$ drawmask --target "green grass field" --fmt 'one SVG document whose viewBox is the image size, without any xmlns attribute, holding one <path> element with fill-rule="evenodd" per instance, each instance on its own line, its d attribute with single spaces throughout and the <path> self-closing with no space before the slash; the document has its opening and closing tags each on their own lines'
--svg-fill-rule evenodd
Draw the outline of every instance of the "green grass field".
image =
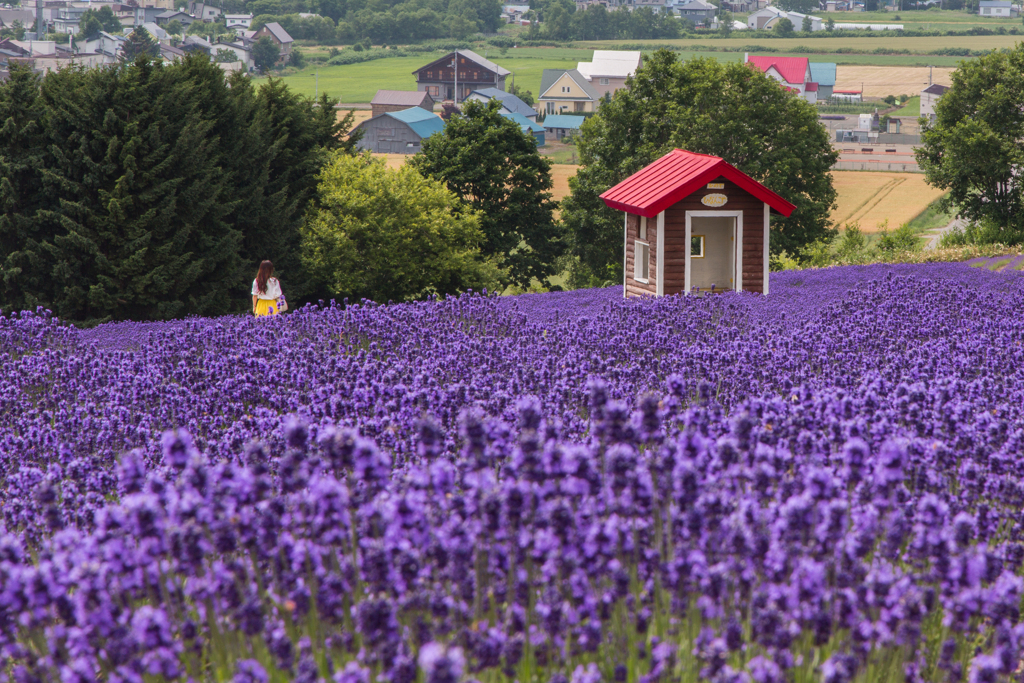
<svg viewBox="0 0 1024 683">
<path fill-rule="evenodd" d="M 378 89 L 408 90 L 416 87 L 412 72 L 443 54 L 426 52 L 404 57 L 393 57 L 345 66 L 309 65 L 302 70 L 289 72 L 282 78 L 291 89 L 309 96 L 314 96 L 319 80 L 319 92 L 325 92 L 345 103 L 368 103 Z M 575 68 L 578 62 L 591 59 L 594 48 L 613 48 L 617 43 L 589 43 L 593 48 L 512 48 L 503 55 L 496 49 L 478 49 L 480 53 L 513 72 L 516 84 L 538 95 L 542 72 L 546 68 Z M 962 58 L 937 56 L 820 54 L 777 53 L 781 56 L 805 56 L 815 62 L 884 66 L 956 66 Z M 743 57 L 743 52 L 707 52 L 682 50 L 679 55 L 683 60 L 701 56 L 726 62 L 740 62 Z M 813 41 L 812 46 L 824 48 L 833 41 Z M 309 49 L 307 54 L 326 53 L 325 49 Z M 769 43 L 773 46 L 791 41 L 777 40 Z M 876 39 L 856 39 L 864 42 Z M 714 42 L 728 43 L 731 39 Z"/>
<path fill-rule="evenodd" d="M 898 117 L 920 117 L 920 96 L 916 96 L 909 99 L 903 107 L 891 113 L 891 116 Z"/>
</svg>

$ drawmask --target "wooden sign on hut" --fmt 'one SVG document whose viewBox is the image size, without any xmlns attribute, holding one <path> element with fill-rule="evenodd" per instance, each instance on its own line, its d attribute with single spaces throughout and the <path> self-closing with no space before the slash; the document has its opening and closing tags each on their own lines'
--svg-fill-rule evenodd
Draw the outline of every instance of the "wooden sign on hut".
<svg viewBox="0 0 1024 683">
<path fill-rule="evenodd" d="M 676 149 L 603 193 L 601 197 L 609 207 L 624 211 L 624 296 L 654 295 L 659 296 L 700 291 L 746 291 L 768 294 L 769 223 L 772 212 L 788 218 L 795 209 L 794 205 L 718 157 Z"/>
</svg>

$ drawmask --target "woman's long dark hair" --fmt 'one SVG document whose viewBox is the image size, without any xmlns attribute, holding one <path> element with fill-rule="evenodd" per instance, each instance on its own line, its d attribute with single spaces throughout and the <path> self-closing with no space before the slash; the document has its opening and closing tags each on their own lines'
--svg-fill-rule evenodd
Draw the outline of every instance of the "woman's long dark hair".
<svg viewBox="0 0 1024 683">
<path fill-rule="evenodd" d="M 272 277 L 274 269 L 272 262 L 268 260 L 264 260 L 260 264 L 256 278 L 258 291 L 261 293 L 265 294 L 267 290 L 267 282 Z"/>
</svg>

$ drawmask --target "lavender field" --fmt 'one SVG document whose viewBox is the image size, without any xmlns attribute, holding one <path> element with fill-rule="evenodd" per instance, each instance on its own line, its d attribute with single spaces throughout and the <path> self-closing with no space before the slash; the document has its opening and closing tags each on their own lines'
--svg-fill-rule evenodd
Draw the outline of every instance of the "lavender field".
<svg viewBox="0 0 1024 683">
<path fill-rule="evenodd" d="M 1017 681 L 1024 677 L 1024 275 L 951 264 L 835 268 L 773 274 L 770 297 L 746 294 L 623 302 L 620 288 L 501 298 L 476 295 L 418 304 L 310 307 L 275 319 L 227 318 L 75 329 L 41 313 L 0 317 L 0 678 L 18 683 L 184 681 L 392 683 L 552 683 Z"/>
</svg>

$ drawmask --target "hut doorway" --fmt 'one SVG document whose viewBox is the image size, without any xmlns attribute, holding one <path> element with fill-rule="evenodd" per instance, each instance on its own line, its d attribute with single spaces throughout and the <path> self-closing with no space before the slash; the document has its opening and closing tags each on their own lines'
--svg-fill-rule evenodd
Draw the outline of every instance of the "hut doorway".
<svg viewBox="0 0 1024 683">
<path fill-rule="evenodd" d="M 724 216 L 702 216 L 691 218 L 691 281 L 690 286 L 702 291 L 711 289 L 714 284 L 715 291 L 734 290 L 735 238 L 735 218 Z"/>
<path fill-rule="evenodd" d="M 737 253 L 736 246 L 742 238 L 739 233 L 741 229 L 742 212 L 686 211 L 686 223 L 687 241 L 690 246 L 685 271 L 687 277 L 686 290 L 710 291 L 713 284 L 715 291 L 733 291 L 738 288 L 735 279 L 737 263 Z"/>
</svg>

